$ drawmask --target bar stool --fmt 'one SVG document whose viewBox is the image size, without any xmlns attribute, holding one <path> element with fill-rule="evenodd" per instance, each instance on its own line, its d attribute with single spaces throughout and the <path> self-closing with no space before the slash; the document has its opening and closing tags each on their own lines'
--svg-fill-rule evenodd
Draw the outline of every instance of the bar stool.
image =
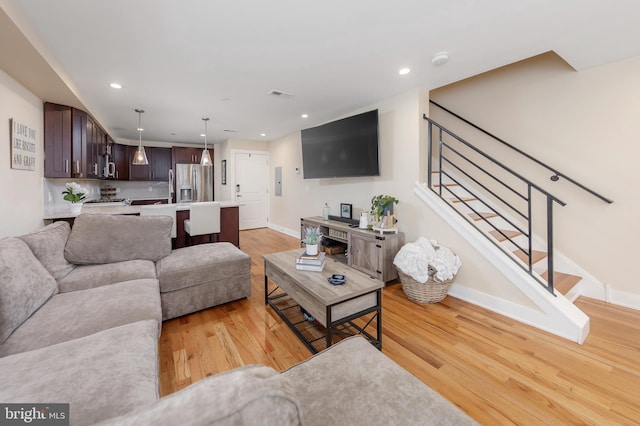
<svg viewBox="0 0 640 426">
<path fill-rule="evenodd" d="M 184 226 L 185 232 L 188 236 L 187 245 L 191 245 L 193 236 L 204 235 L 209 235 L 209 241 L 212 242 L 212 235 L 216 233 L 216 243 L 218 240 L 218 235 L 220 231 L 220 202 L 199 202 L 190 204 L 190 219 L 184 220 Z"/>
<path fill-rule="evenodd" d="M 176 246 L 175 245 L 175 238 L 177 237 L 176 214 L 176 204 L 160 204 L 156 205 L 142 205 L 140 208 L 140 216 L 167 216 L 171 217 L 173 221 L 171 235 L 172 243 L 172 247 Z"/>
</svg>

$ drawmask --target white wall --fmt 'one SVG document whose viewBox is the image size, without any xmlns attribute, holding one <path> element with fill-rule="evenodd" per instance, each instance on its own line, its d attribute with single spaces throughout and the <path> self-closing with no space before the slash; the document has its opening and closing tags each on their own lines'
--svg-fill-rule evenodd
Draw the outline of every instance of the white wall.
<svg viewBox="0 0 640 426">
<path fill-rule="evenodd" d="M 587 186 L 614 200 L 610 206 L 564 181 L 553 183 L 549 180 L 550 173 L 531 169 L 527 161 L 511 154 L 501 154 L 503 159 L 518 170 L 530 172 L 549 190 L 569 204 L 555 209 L 555 242 L 556 248 L 609 287 L 614 292 L 640 295 L 640 289 L 634 269 L 640 225 L 636 214 L 640 209 L 640 176 L 638 172 L 640 116 L 640 57 L 579 72 L 576 72 L 552 52 L 535 58 L 508 66 L 431 92 L 432 99 L 554 167 Z M 439 121 L 447 118 L 432 106 L 432 117 Z"/>
<path fill-rule="evenodd" d="M 0 69 L 0 177 L 1 187 L 0 206 L 0 237 L 20 235 L 33 230 L 43 225 L 43 161 L 44 157 L 43 144 L 43 102 Z M 19 170 L 10 168 L 10 122 L 11 117 L 35 129 L 37 149 L 35 171 Z"/>
<path fill-rule="evenodd" d="M 296 132 L 270 144 L 270 199 L 272 224 L 298 232 L 300 217 L 322 215 L 323 204 L 328 203 L 332 215 L 339 215 L 339 203 L 348 203 L 353 205 L 352 216 L 358 219 L 360 210 L 369 210 L 371 197 L 380 194 L 391 194 L 400 200 L 397 211 L 400 227 L 412 233 L 408 224 L 414 221 L 415 212 L 411 204 L 413 183 L 418 179 L 419 173 L 418 161 L 419 105 L 426 101 L 426 91 L 415 89 L 394 98 L 349 114 L 350 115 L 378 108 L 379 112 L 380 156 L 381 175 L 376 177 L 321 179 L 303 179 L 300 132 Z M 282 167 L 282 197 L 274 197 L 274 167 Z M 297 166 L 300 171 L 299 175 L 294 172 Z"/>
</svg>

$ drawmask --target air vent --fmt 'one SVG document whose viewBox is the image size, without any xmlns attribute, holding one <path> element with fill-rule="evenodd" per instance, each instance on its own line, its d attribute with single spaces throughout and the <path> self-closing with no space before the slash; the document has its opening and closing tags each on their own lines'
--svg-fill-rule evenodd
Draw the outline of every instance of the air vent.
<svg viewBox="0 0 640 426">
<path fill-rule="evenodd" d="M 272 91 L 268 92 L 268 95 L 284 99 L 288 99 L 294 97 L 294 95 L 293 94 L 282 91 L 276 90 L 270 90 Z"/>
<path fill-rule="evenodd" d="M 224 132 L 228 132 L 232 133 L 237 132 L 237 130 L 229 129 L 224 129 Z"/>
</svg>

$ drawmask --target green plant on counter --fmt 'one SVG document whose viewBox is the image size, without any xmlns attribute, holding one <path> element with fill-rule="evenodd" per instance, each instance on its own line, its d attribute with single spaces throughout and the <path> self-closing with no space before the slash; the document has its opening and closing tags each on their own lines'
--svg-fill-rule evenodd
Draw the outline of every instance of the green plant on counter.
<svg viewBox="0 0 640 426">
<path fill-rule="evenodd" d="M 304 231 L 304 236 L 303 241 L 305 244 L 314 245 L 318 244 L 322 235 L 320 231 L 319 227 L 306 227 Z"/>
<path fill-rule="evenodd" d="M 75 182 L 70 182 L 65 185 L 66 190 L 61 192 L 64 196 L 63 199 L 72 203 L 76 203 L 80 202 L 85 199 L 86 195 L 89 192 L 88 189 L 83 187 Z"/>
<path fill-rule="evenodd" d="M 377 218 L 382 217 L 384 212 L 388 207 L 399 203 L 399 200 L 392 196 L 388 195 L 375 195 L 371 200 L 371 214 Z"/>
</svg>

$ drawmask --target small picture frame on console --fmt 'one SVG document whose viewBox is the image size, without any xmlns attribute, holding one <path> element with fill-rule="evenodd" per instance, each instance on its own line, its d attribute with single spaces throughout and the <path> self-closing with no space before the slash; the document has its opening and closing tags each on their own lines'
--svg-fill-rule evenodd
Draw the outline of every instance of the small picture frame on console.
<svg viewBox="0 0 640 426">
<path fill-rule="evenodd" d="M 351 219 L 352 217 L 352 204 L 341 203 L 340 206 L 340 217 L 343 218 Z"/>
</svg>

